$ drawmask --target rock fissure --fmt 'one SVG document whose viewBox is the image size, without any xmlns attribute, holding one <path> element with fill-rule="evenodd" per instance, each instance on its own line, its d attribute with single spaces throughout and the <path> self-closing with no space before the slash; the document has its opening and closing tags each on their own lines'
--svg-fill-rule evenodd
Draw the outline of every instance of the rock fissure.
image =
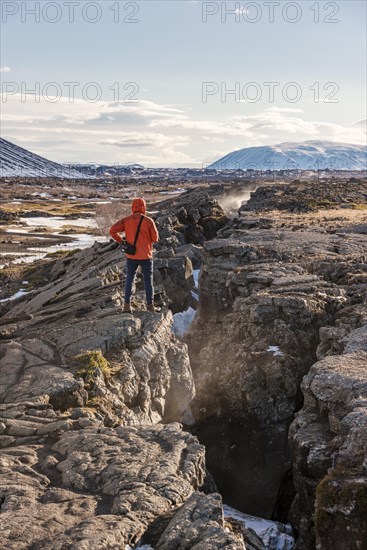
<svg viewBox="0 0 367 550">
<path fill-rule="evenodd" d="M 193 406 L 196 423 L 193 430 L 207 449 L 207 463 L 225 500 L 237 508 L 265 517 L 290 518 L 299 535 L 298 548 L 313 550 L 316 537 L 318 548 L 328 549 L 330 543 L 323 540 L 319 521 L 315 532 L 313 525 L 318 484 L 327 473 L 338 464 L 338 453 L 342 452 L 348 430 L 340 427 L 341 421 L 336 413 L 349 397 L 357 401 L 359 397 L 348 389 L 342 391 L 336 371 L 323 384 L 323 391 L 330 395 L 326 410 L 311 382 L 307 384 L 306 398 L 302 379 L 308 380 L 317 361 L 326 356 L 365 348 L 366 322 L 366 279 L 362 277 L 363 248 L 367 243 L 351 231 L 347 242 L 337 241 L 314 229 L 276 232 L 276 224 L 285 222 L 274 214 L 273 229 L 237 229 L 252 219 L 247 212 L 243 220 L 234 220 L 220 231 L 220 237 L 205 244 L 200 280 L 198 312 L 187 339 L 197 392 Z M 295 445 L 295 428 L 303 414 L 305 425 L 315 434 L 312 424 L 317 420 L 329 442 L 316 451 L 317 443 L 311 439 L 306 447 L 319 459 L 318 477 L 310 478 L 297 462 L 298 449 Z M 280 494 L 283 481 L 293 464 L 293 483 L 288 474 L 288 495 Z M 357 546 L 365 549 L 363 529 L 359 524 Z M 353 303 L 364 304 L 362 318 L 355 319 L 356 308 Z M 308 394 L 317 405 L 312 415 L 303 413 L 310 408 Z M 346 538 L 335 535 L 331 540 L 342 548 Z M 351 279 L 358 278 L 364 282 L 357 288 L 349 283 Z M 366 399 L 365 385 L 356 391 Z M 268 346 L 275 348 L 276 354 L 264 353 Z M 344 338 L 351 347 L 341 346 Z M 215 330 L 219 318 L 221 329 Z M 321 449 L 331 457 L 322 456 Z M 259 490 L 263 498 L 256 498 Z M 311 482 L 312 490 L 306 488 Z"/>
</svg>

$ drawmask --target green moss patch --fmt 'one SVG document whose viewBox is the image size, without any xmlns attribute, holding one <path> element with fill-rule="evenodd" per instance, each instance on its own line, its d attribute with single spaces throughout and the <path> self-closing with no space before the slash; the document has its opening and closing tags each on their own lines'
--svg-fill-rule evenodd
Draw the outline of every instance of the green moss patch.
<svg viewBox="0 0 367 550">
<path fill-rule="evenodd" d="M 99 369 L 105 377 L 108 377 L 111 373 L 110 367 L 108 362 L 102 354 L 101 350 L 97 349 L 97 350 L 88 351 L 78 355 L 73 358 L 73 363 L 75 370 L 75 376 L 83 378 L 84 382 L 89 385 L 94 383 L 98 374 Z"/>
<path fill-rule="evenodd" d="M 367 517 L 367 484 L 366 480 L 351 469 L 345 469 L 340 466 L 338 466 L 323 478 L 319 484 L 316 491 L 315 516 L 315 522 L 316 532 L 320 533 L 326 529 L 334 522 L 334 513 L 342 513 L 348 509 L 347 515 L 351 521 Z"/>
<path fill-rule="evenodd" d="M 367 210 L 367 204 L 363 204 L 359 203 L 360 204 L 355 204 L 351 205 L 351 209 L 352 208 L 356 210 Z"/>
</svg>

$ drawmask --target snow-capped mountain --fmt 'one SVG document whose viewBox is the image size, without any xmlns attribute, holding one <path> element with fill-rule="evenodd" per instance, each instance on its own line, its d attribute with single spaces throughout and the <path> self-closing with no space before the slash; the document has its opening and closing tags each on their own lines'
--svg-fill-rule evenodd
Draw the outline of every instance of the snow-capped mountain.
<svg viewBox="0 0 367 550">
<path fill-rule="evenodd" d="M 212 164 L 207 168 L 221 170 L 247 169 L 260 170 L 320 170 L 367 170 L 367 146 L 324 141 L 306 141 L 304 142 L 286 142 L 272 146 L 249 147 L 228 154 Z"/>
<path fill-rule="evenodd" d="M 84 178 L 88 177 L 81 172 L 74 169 L 66 167 L 58 163 L 50 161 L 45 158 L 35 154 L 4 139 L 0 139 L 0 177 L 38 177 L 75 178 Z"/>
</svg>

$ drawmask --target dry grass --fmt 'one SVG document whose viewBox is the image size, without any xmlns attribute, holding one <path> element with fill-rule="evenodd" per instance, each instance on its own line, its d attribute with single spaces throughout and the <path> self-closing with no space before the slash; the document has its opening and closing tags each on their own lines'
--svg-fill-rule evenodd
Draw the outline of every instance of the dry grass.
<svg viewBox="0 0 367 550">
<path fill-rule="evenodd" d="M 24 266 L 17 265 L 13 265 L 6 268 L 0 270 L 0 279 L 9 280 L 7 281 L 15 282 L 19 282 L 23 280 L 24 274 L 24 273 L 26 269 Z"/>
<path fill-rule="evenodd" d="M 358 209 L 351 207 L 349 208 L 336 208 L 300 214 L 290 213 L 284 211 L 280 212 L 276 210 L 266 212 L 266 217 L 277 220 L 284 228 L 303 225 L 306 229 L 314 226 L 318 227 L 322 225 L 325 229 L 330 230 L 341 228 L 353 225 L 367 224 L 367 209 L 363 208 Z M 249 212 L 242 217 L 253 216 L 253 212 Z"/>
<path fill-rule="evenodd" d="M 128 204 L 120 202 L 113 202 L 109 204 L 99 205 L 97 206 L 96 211 L 95 220 L 99 231 L 101 235 L 108 235 L 110 227 L 114 224 L 119 220 L 127 216 L 131 213 L 131 205 L 130 200 Z"/>
<path fill-rule="evenodd" d="M 19 204 L 15 204 L 11 202 L 3 203 L 0 207 L 6 212 L 15 213 L 36 211 L 55 216 L 65 216 L 73 214 L 74 215 L 79 213 L 82 214 L 88 212 L 90 212 L 94 205 L 78 201 L 72 202 L 66 200 L 62 202 L 42 201 L 23 201 Z"/>
</svg>

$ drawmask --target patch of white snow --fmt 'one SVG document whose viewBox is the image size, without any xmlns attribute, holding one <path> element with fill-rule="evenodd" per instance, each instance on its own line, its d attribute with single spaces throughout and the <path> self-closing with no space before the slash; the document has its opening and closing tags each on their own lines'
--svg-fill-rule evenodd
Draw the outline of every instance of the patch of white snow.
<svg viewBox="0 0 367 550">
<path fill-rule="evenodd" d="M 245 528 L 252 528 L 262 540 L 267 550 L 291 550 L 294 548 L 295 542 L 291 525 L 252 516 L 241 512 L 227 505 L 223 505 L 224 516 L 230 518 L 230 517 L 235 519 L 243 524 Z"/>
<path fill-rule="evenodd" d="M 0 303 L 2 303 L 14 300 L 18 298 L 27 294 L 28 294 L 28 292 L 21 288 L 19 291 L 10 297 L 5 299 L 0 300 Z"/>
<path fill-rule="evenodd" d="M 285 354 L 280 350 L 279 346 L 273 345 L 269 345 L 267 352 L 270 352 L 274 354 L 272 355 L 278 356 L 282 356 Z"/>
</svg>

